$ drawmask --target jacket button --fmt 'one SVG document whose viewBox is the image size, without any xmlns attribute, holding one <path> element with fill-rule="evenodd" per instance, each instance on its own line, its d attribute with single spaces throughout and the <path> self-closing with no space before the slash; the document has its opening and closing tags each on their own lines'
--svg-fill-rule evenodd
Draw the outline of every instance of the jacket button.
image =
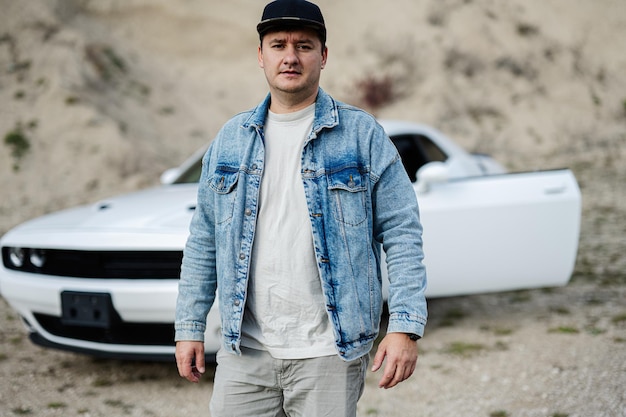
<svg viewBox="0 0 626 417">
<path fill-rule="evenodd" d="M 246 216 L 250 216 L 252 213 L 251 209 L 250 208 L 246 208 L 245 210 L 245 214 Z"/>
<path fill-rule="evenodd" d="M 239 258 L 240 260 L 244 260 L 245 259 L 245 255 L 242 251 L 242 253 L 240 253 Z"/>
<path fill-rule="evenodd" d="M 234 301 L 234 305 L 236 306 L 239 306 L 240 305 L 240 301 L 241 300 L 237 299 Z"/>
</svg>

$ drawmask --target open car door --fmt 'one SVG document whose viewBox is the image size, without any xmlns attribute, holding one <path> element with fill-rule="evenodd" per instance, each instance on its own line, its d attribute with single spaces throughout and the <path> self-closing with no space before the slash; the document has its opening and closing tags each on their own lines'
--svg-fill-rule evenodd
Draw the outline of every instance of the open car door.
<svg viewBox="0 0 626 417">
<path fill-rule="evenodd" d="M 415 185 L 424 230 L 423 239 L 428 281 L 427 297 L 435 297 L 565 285 L 570 279 L 576 259 L 580 229 L 581 199 L 579 187 L 571 170 L 560 170 L 497 175 L 450 180 L 433 180 L 437 175 L 429 176 L 427 170 L 437 171 L 438 167 L 426 163 Z"/>
</svg>

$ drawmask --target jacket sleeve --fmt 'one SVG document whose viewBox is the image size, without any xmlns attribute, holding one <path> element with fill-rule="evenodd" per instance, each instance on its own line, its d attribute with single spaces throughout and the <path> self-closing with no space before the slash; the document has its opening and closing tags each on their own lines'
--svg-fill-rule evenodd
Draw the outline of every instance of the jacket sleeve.
<svg viewBox="0 0 626 417">
<path fill-rule="evenodd" d="M 190 233 L 184 249 L 178 291 L 175 325 L 175 341 L 190 340 L 203 341 L 207 315 L 215 300 L 217 284 L 216 273 L 216 250 L 215 241 L 212 192 L 209 188 L 209 179 L 212 173 L 210 161 L 213 148 L 218 140 L 216 139 L 203 158 L 202 174 L 199 183 L 196 207 L 189 227 Z"/>
<path fill-rule="evenodd" d="M 373 225 L 374 239 L 382 244 L 386 257 L 386 264 L 390 286 L 388 298 L 389 320 L 387 332 L 414 333 L 422 337 L 427 318 L 427 308 L 425 293 L 427 280 L 425 267 L 423 263 L 424 254 L 422 244 L 422 229 L 416 195 L 396 148 L 383 131 L 383 138 L 375 137 L 372 143 L 376 146 L 372 164 L 372 174 L 377 180 L 372 189 Z"/>
</svg>

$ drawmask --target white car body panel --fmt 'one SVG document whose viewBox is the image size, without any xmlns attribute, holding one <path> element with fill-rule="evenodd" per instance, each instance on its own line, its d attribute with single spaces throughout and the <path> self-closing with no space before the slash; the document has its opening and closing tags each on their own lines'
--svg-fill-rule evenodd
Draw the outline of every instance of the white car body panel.
<svg viewBox="0 0 626 417">
<path fill-rule="evenodd" d="M 424 135 L 446 154 L 446 160 L 431 162 L 420 167 L 414 187 L 418 198 L 424 231 L 425 263 L 428 275 L 427 297 L 436 297 L 562 285 L 567 283 L 574 267 L 578 242 L 581 204 L 579 186 L 569 170 L 507 174 L 502 166 L 487 156 L 469 154 L 441 133 L 427 126 L 403 122 L 383 121 L 383 125 L 390 136 L 403 135 Z M 158 251 L 181 253 L 188 235 L 188 228 L 196 203 L 197 184 L 172 184 L 190 168 L 197 167 L 204 151 L 200 150 L 178 168 L 167 171 L 161 178 L 166 185 L 105 200 L 92 205 L 65 210 L 25 222 L 5 234 L 0 241 L 1 247 L 35 248 L 83 253 L 95 252 L 154 253 Z M 107 343 L 60 336 L 47 329 L 35 316 L 45 315 L 62 321 L 61 293 L 68 291 L 91 294 L 108 294 L 113 308 L 123 322 L 138 324 L 173 323 L 177 291 L 177 276 L 155 279 L 122 277 L 89 278 L 80 276 L 52 275 L 10 269 L 3 263 L 0 267 L 0 293 L 24 319 L 34 341 L 40 344 L 92 354 L 125 358 L 173 358 L 173 343 L 160 345 Z M 220 344 L 220 329 L 218 309 L 216 304 L 209 314 L 205 336 L 207 354 L 216 353 Z"/>
</svg>

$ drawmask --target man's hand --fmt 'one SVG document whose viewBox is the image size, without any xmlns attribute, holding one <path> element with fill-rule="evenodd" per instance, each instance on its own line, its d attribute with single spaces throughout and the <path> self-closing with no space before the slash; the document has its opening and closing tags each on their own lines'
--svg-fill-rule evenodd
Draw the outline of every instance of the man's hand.
<svg viewBox="0 0 626 417">
<path fill-rule="evenodd" d="M 178 370 L 181 377 L 185 378 L 191 382 L 198 383 L 202 375 L 205 371 L 204 343 L 197 341 L 180 341 L 176 343 L 176 351 L 175 353 Z"/>
<path fill-rule="evenodd" d="M 381 367 L 386 357 L 387 360 L 383 374 L 379 382 L 379 388 L 383 388 L 388 389 L 409 378 L 415 370 L 418 354 L 417 342 L 410 339 L 408 335 L 403 333 L 388 333 L 379 344 L 373 363 L 372 370 L 374 373 Z"/>
</svg>

